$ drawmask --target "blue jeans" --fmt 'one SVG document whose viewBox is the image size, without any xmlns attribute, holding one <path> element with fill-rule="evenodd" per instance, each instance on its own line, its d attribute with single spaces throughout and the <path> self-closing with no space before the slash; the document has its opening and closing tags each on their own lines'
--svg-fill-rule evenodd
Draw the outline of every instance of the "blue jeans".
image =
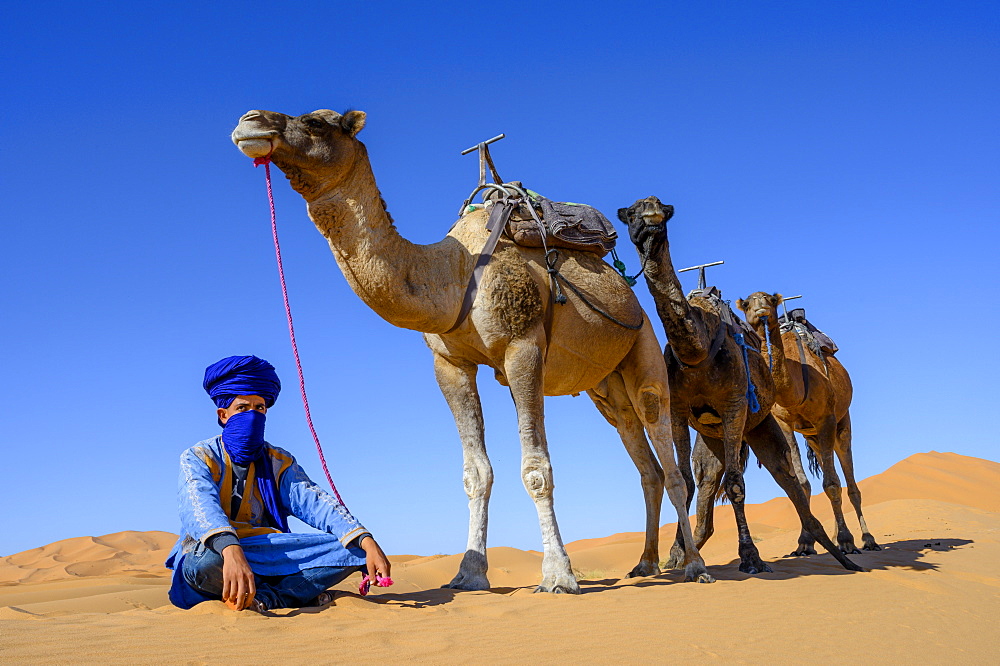
<svg viewBox="0 0 1000 666">
<path fill-rule="evenodd" d="M 255 573 L 256 597 L 267 609 L 300 607 L 310 605 L 320 593 L 345 579 L 352 573 L 365 570 L 363 566 L 351 566 L 341 567 L 322 566 L 303 569 L 296 573 L 285 576 L 260 576 Z M 182 573 L 188 584 L 208 596 L 221 600 L 223 588 L 222 557 L 211 549 L 200 547 L 184 556 Z"/>
</svg>

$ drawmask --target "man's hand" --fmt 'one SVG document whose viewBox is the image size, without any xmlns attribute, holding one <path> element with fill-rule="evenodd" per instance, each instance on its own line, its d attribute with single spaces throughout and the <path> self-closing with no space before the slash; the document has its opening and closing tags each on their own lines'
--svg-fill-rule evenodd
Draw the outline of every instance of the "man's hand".
<svg viewBox="0 0 1000 666">
<path fill-rule="evenodd" d="M 233 610 L 242 611 L 253 601 L 256 591 L 253 573 L 247 561 L 242 547 L 236 544 L 225 547 L 222 552 L 223 562 L 223 584 L 222 599 Z"/>
<path fill-rule="evenodd" d="M 361 539 L 360 546 L 366 553 L 366 562 L 367 572 L 373 586 L 378 576 L 385 577 L 390 577 L 390 563 L 382 550 L 375 540 L 368 534 Z"/>
</svg>

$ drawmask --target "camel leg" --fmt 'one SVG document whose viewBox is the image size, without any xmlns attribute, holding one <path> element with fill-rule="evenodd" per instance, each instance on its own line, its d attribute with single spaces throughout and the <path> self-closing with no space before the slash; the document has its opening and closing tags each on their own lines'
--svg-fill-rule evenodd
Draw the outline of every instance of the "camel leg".
<svg viewBox="0 0 1000 666">
<path fill-rule="evenodd" d="M 739 571 L 754 574 L 773 571 L 760 557 L 759 552 L 753 541 L 745 514 L 745 485 L 741 453 L 746 414 L 746 406 L 733 404 L 723 413 L 724 457 L 725 471 L 723 481 L 725 491 L 734 511 L 738 532 L 738 551 L 740 559 Z"/>
<path fill-rule="evenodd" d="M 542 388 L 543 366 L 543 353 L 541 345 L 534 339 L 522 339 L 509 342 L 505 353 L 504 370 L 516 408 L 522 452 L 522 481 L 538 512 L 543 544 L 542 580 L 535 592 L 579 593 L 580 589 L 572 570 L 571 563 L 558 529 L 553 502 L 554 483 L 544 426 L 544 397 Z"/>
<path fill-rule="evenodd" d="M 714 510 L 721 486 L 724 473 L 724 444 L 721 439 L 706 437 L 699 433 L 696 438 L 693 457 L 695 476 L 697 480 L 697 524 L 694 534 L 696 546 L 700 551 L 714 532 Z"/>
<path fill-rule="evenodd" d="M 837 538 L 841 551 L 848 554 L 860 553 L 855 544 L 853 536 L 846 524 L 843 512 L 841 483 L 835 467 L 834 455 L 836 432 L 836 424 L 831 418 L 822 424 L 815 439 L 816 444 L 814 448 L 820 463 L 823 474 L 823 484 L 824 490 L 831 503 L 837 528 Z M 814 440 L 809 437 L 811 446 Z"/>
<path fill-rule="evenodd" d="M 827 536 L 820 523 L 810 511 L 808 497 L 804 492 L 793 470 L 788 457 L 786 441 L 779 425 L 773 417 L 769 416 L 756 427 L 747 434 L 747 440 L 761 464 L 765 467 L 792 502 L 802 524 L 802 531 L 818 540 L 846 569 L 854 571 L 863 571 L 863 569 L 848 559 L 841 550 Z"/>
<path fill-rule="evenodd" d="M 682 532 L 685 554 L 685 581 L 715 582 L 708 573 L 703 559 L 695 546 L 687 511 L 687 495 L 685 482 L 676 462 L 672 439 L 666 366 L 653 330 L 647 320 L 633 348 L 619 366 L 618 370 L 621 374 L 630 399 L 646 431 L 663 469 L 667 494 L 675 509 Z"/>
<path fill-rule="evenodd" d="M 451 582 L 442 587 L 465 590 L 484 590 L 490 587 L 487 577 L 488 564 L 486 550 L 488 514 L 488 506 L 493 480 L 493 472 L 485 447 L 483 416 L 476 382 L 477 366 L 469 362 L 456 363 L 435 353 L 434 362 L 436 379 L 455 418 L 463 448 L 463 483 L 469 499 L 470 519 L 467 549 L 456 575 Z"/>
<path fill-rule="evenodd" d="M 848 490 L 848 495 L 855 509 L 861 527 L 864 550 L 875 551 L 882 550 L 871 534 L 862 513 L 862 502 L 861 493 L 855 479 L 852 451 L 852 436 L 850 416 L 848 412 L 837 425 L 837 445 L 836 452 L 841 464 Z"/>
<path fill-rule="evenodd" d="M 811 497 L 811 485 L 807 474 L 802 462 L 801 455 L 794 431 L 788 424 L 776 418 L 789 450 L 789 459 L 795 475 L 807 497 Z"/>
<path fill-rule="evenodd" d="M 693 533 L 696 548 L 702 549 L 714 531 L 714 510 L 724 472 L 722 440 L 712 439 L 711 449 L 702 435 L 698 432 L 692 456 L 694 471 L 692 482 L 696 483 L 697 493 L 696 526 Z M 684 560 L 684 543 L 680 525 L 678 525 L 677 535 L 665 568 L 671 569 L 680 568 Z M 689 512 L 694 493 L 689 490 L 687 503 Z M 686 421 L 684 436 L 689 441 Z"/>
<path fill-rule="evenodd" d="M 625 577 L 648 576 L 661 573 L 658 565 L 659 551 L 659 524 L 664 484 L 664 475 L 645 437 L 645 432 L 627 395 L 621 376 L 616 371 L 598 388 L 587 392 L 595 404 L 608 421 L 617 429 L 624 445 L 640 474 L 646 509 L 646 532 L 644 549 L 639 562 Z"/>
<path fill-rule="evenodd" d="M 688 427 L 687 418 L 689 407 L 685 404 L 674 404 L 677 402 L 671 399 L 671 428 L 678 461 L 678 466 L 685 483 L 686 493 L 686 514 L 690 514 L 690 507 L 695 495 L 695 480 L 691 470 L 691 455 L 690 432 Z M 674 569 L 682 567 L 686 558 L 682 527 L 678 523 L 674 542 L 665 565 L 666 569 Z"/>
<path fill-rule="evenodd" d="M 811 486 L 802 462 L 801 455 L 793 430 L 783 421 L 775 419 L 781 431 L 788 448 L 788 455 L 791 466 L 806 498 L 807 508 L 811 497 Z M 813 555 L 817 553 L 814 547 L 815 539 L 810 532 L 803 527 L 800 533 L 797 547 L 789 556 L 795 557 Z"/>
</svg>

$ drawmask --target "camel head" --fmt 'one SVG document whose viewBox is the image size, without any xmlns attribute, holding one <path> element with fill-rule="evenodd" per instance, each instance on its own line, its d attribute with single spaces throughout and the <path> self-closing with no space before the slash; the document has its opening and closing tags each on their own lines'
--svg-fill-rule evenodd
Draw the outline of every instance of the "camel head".
<svg viewBox="0 0 1000 666">
<path fill-rule="evenodd" d="M 261 110 L 252 110 L 243 115 L 232 134 L 232 140 L 243 153 L 252 158 L 262 158 L 270 154 L 272 160 L 288 177 L 293 188 L 309 202 L 341 184 L 354 167 L 359 156 L 365 154 L 365 148 L 355 137 L 365 124 L 366 114 L 360 111 L 348 111 L 343 114 L 323 109 L 295 117 L 279 113 Z"/>
<path fill-rule="evenodd" d="M 666 239 L 666 222 L 674 215 L 674 209 L 672 205 L 664 205 L 656 196 L 650 196 L 644 199 L 638 200 L 628 208 L 622 208 L 618 210 L 618 216 L 621 221 L 628 226 L 630 238 L 639 250 L 640 254 L 644 259 L 653 256 L 660 248 Z"/>
<path fill-rule="evenodd" d="M 761 317 L 768 316 L 772 322 L 776 322 L 778 317 L 777 308 L 779 304 L 784 300 L 782 294 L 770 294 L 758 291 L 748 296 L 746 300 L 742 299 L 737 299 L 737 307 L 744 312 L 746 316 L 746 321 L 752 326 L 757 327 Z"/>
</svg>

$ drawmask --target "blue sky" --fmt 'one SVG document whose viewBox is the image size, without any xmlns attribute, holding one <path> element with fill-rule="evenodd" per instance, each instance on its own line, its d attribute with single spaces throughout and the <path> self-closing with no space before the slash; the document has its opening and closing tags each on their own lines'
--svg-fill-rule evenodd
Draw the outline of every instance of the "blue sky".
<svg viewBox="0 0 1000 666">
<path fill-rule="evenodd" d="M 475 159 L 458 151 L 502 131 L 508 135 L 493 151 L 500 172 L 556 199 L 592 203 L 614 220 L 616 209 L 653 193 L 677 208 L 669 230 L 676 265 L 725 260 L 709 277 L 730 300 L 760 290 L 801 293 L 810 318 L 835 338 L 854 381 L 855 460 L 859 477 L 878 473 L 912 453 L 934 449 L 996 459 L 994 377 L 999 373 L 996 259 L 1000 177 L 998 6 L 994 3 L 938 2 L 832 3 L 614 3 L 525 3 L 478 9 L 466 3 L 159 3 L 154 5 L 40 2 L 5 8 L 0 82 L 7 111 L 2 125 L 0 311 L 3 369 L 0 444 L 9 467 L 0 494 L 9 517 L 0 556 L 70 537 L 132 529 L 176 531 L 175 483 L 178 454 L 216 431 L 212 404 L 199 388 L 204 367 L 225 355 L 253 353 L 274 362 L 288 387 L 268 419 L 268 440 L 293 450 L 318 482 L 323 477 L 301 413 L 271 245 L 263 177 L 231 143 L 228 135 L 243 112 L 257 107 L 296 115 L 319 108 L 366 110 L 365 141 L 379 185 L 403 235 L 417 243 L 441 239 L 477 176 Z M 275 192 L 289 286 L 316 424 L 342 495 L 390 553 L 463 551 L 468 526 L 458 438 L 420 335 L 382 322 L 351 292 L 299 199 L 281 178 Z M 547 426 L 556 479 L 556 509 L 566 541 L 643 528 L 639 478 L 615 434 L 584 396 L 547 402 Z M 489 544 L 540 549 L 537 518 L 519 479 L 516 425 L 509 395 L 484 372 L 479 375 L 495 476 Z M 779 494 L 767 475 L 751 467 L 747 494 L 758 502 Z M 634 268 L 635 252 L 626 241 L 621 255 Z M 652 303 L 641 283 L 636 292 L 651 312 Z"/>
</svg>

